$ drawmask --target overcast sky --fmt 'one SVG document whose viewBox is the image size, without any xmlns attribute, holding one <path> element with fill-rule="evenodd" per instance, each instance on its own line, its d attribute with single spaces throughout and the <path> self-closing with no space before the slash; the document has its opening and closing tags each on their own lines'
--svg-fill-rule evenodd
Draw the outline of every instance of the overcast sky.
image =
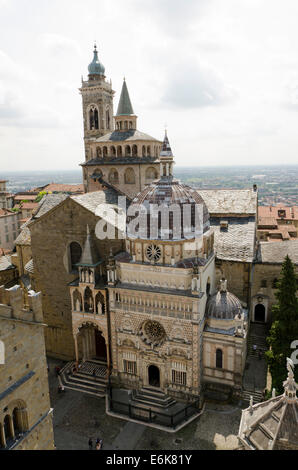
<svg viewBox="0 0 298 470">
<path fill-rule="evenodd" d="M 116 111 L 123 79 L 125 75 L 134 110 L 138 117 L 138 129 L 159 139 L 163 138 L 165 122 L 177 165 L 183 166 L 298 163 L 298 0 L 25 0 L 0 0 L 0 171 L 18 170 L 75 169 L 84 159 L 81 97 L 78 91 L 82 75 L 86 78 L 88 65 L 91 61 L 94 39 L 98 42 L 99 56 L 116 93 L 113 107 Z"/>
</svg>

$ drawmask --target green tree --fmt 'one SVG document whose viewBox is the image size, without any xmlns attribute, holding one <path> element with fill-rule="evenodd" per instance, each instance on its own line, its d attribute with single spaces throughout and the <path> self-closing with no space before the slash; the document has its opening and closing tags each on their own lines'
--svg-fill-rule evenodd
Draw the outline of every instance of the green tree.
<svg viewBox="0 0 298 470">
<path fill-rule="evenodd" d="M 291 349 L 291 344 L 294 340 L 298 340 L 298 316 L 297 279 L 295 275 L 294 266 L 291 260 L 287 255 L 283 263 L 280 278 L 277 283 L 277 291 L 275 294 L 277 300 L 276 304 L 272 306 L 273 322 L 267 340 L 270 350 L 266 352 L 266 357 L 269 365 L 269 369 L 272 377 L 272 385 L 279 393 L 283 393 L 283 389 L 282 382 L 287 378 L 286 358 L 291 356 L 293 349 Z M 298 367 L 296 367 L 296 379 L 298 378 Z"/>
</svg>

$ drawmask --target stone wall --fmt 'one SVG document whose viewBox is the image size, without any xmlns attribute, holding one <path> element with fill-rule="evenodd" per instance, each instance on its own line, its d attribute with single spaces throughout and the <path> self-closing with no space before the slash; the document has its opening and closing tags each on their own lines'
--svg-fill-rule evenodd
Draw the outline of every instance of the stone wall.
<svg viewBox="0 0 298 470">
<path fill-rule="evenodd" d="M 0 308 L 0 339 L 4 344 L 5 351 L 4 356 L 5 361 L 4 365 L 0 365 L 0 417 L 1 443 L 3 447 L 4 422 L 8 420 L 13 428 L 6 429 L 6 441 L 9 446 L 16 444 L 16 439 L 9 440 L 12 431 L 16 436 L 18 428 L 24 435 L 18 439 L 15 448 L 26 450 L 49 450 L 54 449 L 52 418 L 52 412 L 50 405 L 47 368 L 44 339 L 44 325 L 42 321 L 42 315 L 40 294 L 30 297 L 28 308 L 23 308 L 24 299 L 20 287 L 12 290 L 1 291 Z M 15 419 L 13 419 L 15 409 Z"/>
<path fill-rule="evenodd" d="M 228 290 L 238 297 L 242 303 L 248 305 L 250 297 L 250 280 L 252 265 L 251 263 L 240 262 L 221 260 L 216 259 L 216 281 L 217 287 L 219 284 L 219 280 L 224 277 L 227 281 L 227 286 Z"/>
<path fill-rule="evenodd" d="M 68 284 L 78 277 L 78 272 L 71 272 L 69 265 L 69 246 L 71 242 L 77 242 L 83 248 L 86 237 L 87 223 L 92 233 L 99 218 L 83 207 L 68 198 L 64 202 L 30 225 L 32 253 L 35 268 L 36 288 L 43 293 L 42 301 L 45 321 L 48 326 L 45 331 L 47 353 L 51 356 L 71 361 L 75 356 L 72 328 L 71 302 Z M 123 240 L 99 240 L 95 237 L 96 246 L 100 257 L 105 259 L 109 255 L 111 246 L 113 246 L 114 253 L 122 250 Z"/>
</svg>

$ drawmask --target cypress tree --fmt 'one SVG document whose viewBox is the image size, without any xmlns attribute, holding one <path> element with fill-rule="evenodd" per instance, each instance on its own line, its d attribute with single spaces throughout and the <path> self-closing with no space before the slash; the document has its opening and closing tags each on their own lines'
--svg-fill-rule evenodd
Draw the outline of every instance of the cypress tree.
<svg viewBox="0 0 298 470">
<path fill-rule="evenodd" d="M 286 362 L 286 358 L 291 356 L 294 350 L 291 348 L 291 344 L 294 340 L 298 340 L 298 306 L 297 289 L 298 285 L 294 270 L 294 266 L 287 254 L 283 263 L 280 278 L 277 283 L 277 291 L 275 294 L 277 301 L 272 307 L 273 322 L 267 340 L 270 350 L 266 352 L 266 357 L 269 365 L 269 369 L 272 377 L 272 386 L 276 389 L 278 393 L 283 393 L 283 388 L 282 384 L 287 375 Z M 295 374 L 297 382 L 298 376 L 298 367 L 296 367 Z"/>
</svg>

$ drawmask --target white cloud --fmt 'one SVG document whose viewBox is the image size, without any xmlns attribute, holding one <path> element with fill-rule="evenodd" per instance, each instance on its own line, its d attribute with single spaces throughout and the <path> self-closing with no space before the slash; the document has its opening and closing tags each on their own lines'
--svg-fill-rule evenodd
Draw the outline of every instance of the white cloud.
<svg viewBox="0 0 298 470">
<path fill-rule="evenodd" d="M 87 76 L 87 67 L 92 59 L 93 41 L 98 40 L 100 58 L 105 66 L 107 76 L 112 78 L 115 91 L 114 109 L 117 109 L 123 75 L 126 77 L 134 108 L 138 115 L 140 129 L 162 139 L 164 122 L 168 123 L 169 133 L 177 165 L 289 162 L 295 162 L 298 144 L 297 121 L 298 97 L 298 57 L 297 53 L 298 33 L 297 26 L 298 4 L 295 0 L 288 0 L 287 7 L 278 0 L 193 0 L 89 0 L 84 3 L 61 0 L 21 2 L 17 0 L 0 0 L 1 11 L 0 22 L 0 155 L 6 155 L 6 170 L 10 169 L 18 148 L 22 148 L 22 158 L 17 164 L 24 168 L 74 168 L 83 160 L 82 109 L 78 90 L 82 73 Z"/>
<path fill-rule="evenodd" d="M 226 85 L 221 77 L 212 69 L 199 63 L 195 63 L 193 58 L 182 62 L 178 61 L 176 66 L 169 69 L 168 74 L 167 87 L 162 99 L 164 103 L 170 106 L 184 108 L 193 108 L 209 106 L 218 106 L 229 102 L 236 98 L 236 92 Z"/>
</svg>

